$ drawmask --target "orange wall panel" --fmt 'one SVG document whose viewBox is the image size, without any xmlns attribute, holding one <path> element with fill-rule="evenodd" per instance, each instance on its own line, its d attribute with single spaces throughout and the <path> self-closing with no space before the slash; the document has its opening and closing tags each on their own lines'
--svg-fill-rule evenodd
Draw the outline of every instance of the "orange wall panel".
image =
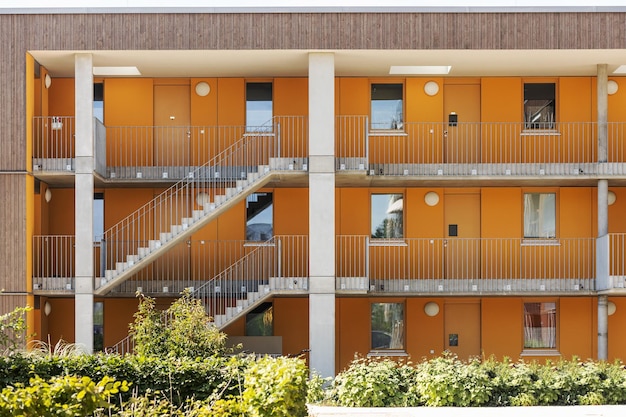
<svg viewBox="0 0 626 417">
<path fill-rule="evenodd" d="M 304 349 L 308 348 L 309 344 L 309 304 L 307 298 L 275 298 L 273 302 L 274 318 L 274 335 L 282 337 L 283 354 L 297 354 Z"/>
<path fill-rule="evenodd" d="M 276 78 L 273 84 L 273 96 L 274 115 L 279 116 L 306 116 L 308 113 L 308 78 Z"/>
<path fill-rule="evenodd" d="M 370 235 L 370 197 L 369 190 L 365 188 L 342 188 L 338 189 L 337 208 L 339 215 L 339 220 L 336 226 L 336 231 L 338 235 Z"/>
<path fill-rule="evenodd" d="M 592 205 L 594 204 L 591 193 L 591 188 L 581 187 L 564 187 L 559 189 L 559 212 L 557 218 L 560 224 L 559 232 L 559 237 L 567 238 L 595 237 L 592 233 L 592 223 L 595 220 L 592 215 Z"/>
<path fill-rule="evenodd" d="M 41 335 L 40 339 L 47 342 L 49 337 L 49 342 L 53 346 L 61 340 L 70 343 L 74 343 L 75 339 L 74 322 L 75 324 L 75 311 L 73 298 L 48 298 L 47 300 L 51 306 L 51 312 L 47 319 L 48 325 L 48 334 Z"/>
<path fill-rule="evenodd" d="M 626 212 L 626 188 L 622 187 L 611 187 L 610 190 L 616 194 L 616 199 L 614 204 L 608 207 L 608 212 L 609 220 L 608 224 L 609 228 L 609 233 L 626 233 L 626 216 L 622 215 Z M 597 204 L 597 194 L 594 192 L 593 204 Z"/>
<path fill-rule="evenodd" d="M 521 122 L 523 111 L 523 89 L 522 80 L 517 77 L 495 77 L 491 78 L 483 78 L 481 81 L 481 116 L 483 122 Z"/>
<path fill-rule="evenodd" d="M 104 302 L 103 316 L 104 322 L 104 347 L 112 346 L 126 337 L 129 331 L 129 324 L 134 323 L 134 315 L 137 311 L 139 302 L 137 298 L 114 298 L 99 300 Z"/>
<path fill-rule="evenodd" d="M 75 101 L 74 96 L 75 86 L 75 82 L 73 78 L 54 78 L 50 87 L 48 90 L 48 110 L 50 116 L 74 116 L 75 112 Z"/>
<path fill-rule="evenodd" d="M 245 84 L 243 78 L 218 78 L 217 101 L 218 105 L 217 112 L 217 124 L 221 126 L 241 126 L 245 125 Z"/>
<path fill-rule="evenodd" d="M 153 80 L 148 78 L 110 78 L 105 80 L 104 91 L 104 104 L 105 124 L 108 126 L 153 126 Z"/>
<path fill-rule="evenodd" d="M 370 84 L 368 78 L 339 78 L 339 90 L 337 93 L 339 101 L 338 111 L 337 114 L 342 115 L 369 115 L 370 111 Z"/>
<path fill-rule="evenodd" d="M 558 113 L 557 122 L 586 122 L 592 120 L 592 95 L 596 93 L 592 89 L 591 77 L 563 77 L 558 80 L 558 87 L 556 104 Z"/>
<path fill-rule="evenodd" d="M 444 121 L 443 106 L 443 78 L 407 78 L 405 82 L 405 95 L 406 99 L 405 114 L 406 122 L 440 122 Z M 428 96 L 424 91 L 424 86 L 428 81 L 433 81 L 437 83 L 440 89 L 436 95 L 432 96 Z"/>
<path fill-rule="evenodd" d="M 125 188 L 121 189 L 105 189 L 104 194 L 104 203 L 105 209 L 104 224 L 105 230 L 111 227 L 153 199 L 155 194 L 154 190 L 150 188 L 134 188 L 132 189 Z"/>
<path fill-rule="evenodd" d="M 505 357 L 509 357 L 516 361 L 523 347 L 523 308 L 522 299 L 515 297 L 499 297 L 497 298 L 483 298 L 481 304 L 482 344 L 483 354 L 487 357 L 493 355 L 500 361 Z"/>
<path fill-rule="evenodd" d="M 371 327 L 371 316 L 370 299 L 366 298 L 338 298 L 336 312 L 337 320 L 337 328 L 336 345 L 338 350 L 337 357 L 337 370 L 338 372 L 346 368 L 354 358 L 356 353 L 363 355 L 369 352 L 371 345 L 371 335 L 370 331 Z"/>
<path fill-rule="evenodd" d="M 443 189 L 433 188 L 407 188 L 405 197 L 406 205 L 404 209 L 405 219 L 405 229 L 406 237 L 411 238 L 443 238 L 444 213 L 443 194 Z M 439 196 L 439 203 L 434 206 L 430 206 L 426 204 L 424 199 L 427 192 L 436 192 Z"/>
<path fill-rule="evenodd" d="M 614 81 L 618 84 L 618 93 L 608 96 L 608 122 L 622 122 L 626 121 L 626 79 L 622 77 L 609 78 Z M 593 94 L 594 98 L 596 97 L 596 94 Z M 595 85 L 594 87 L 594 93 L 595 91 Z M 595 105 L 593 108 L 596 109 Z"/>
<path fill-rule="evenodd" d="M 559 317 L 558 324 L 561 328 L 556 330 L 560 337 L 558 347 L 559 351 L 564 359 L 571 359 L 575 354 L 582 360 L 594 358 L 593 343 L 593 339 L 597 336 L 594 331 L 595 311 L 593 301 L 591 297 L 563 297 L 559 299 L 558 310 Z"/>
<path fill-rule="evenodd" d="M 218 82 L 216 78 L 191 78 L 191 93 L 190 97 L 191 105 L 191 111 L 190 116 L 192 126 L 213 126 L 217 125 L 217 112 Z M 201 82 L 206 82 L 210 88 L 210 92 L 205 96 L 200 96 L 195 93 L 196 85 Z"/>
<path fill-rule="evenodd" d="M 49 226 L 49 234 L 54 235 L 73 235 L 75 228 L 75 212 L 74 189 L 58 189 L 51 189 L 52 195 L 52 199 L 48 204 Z"/>
<path fill-rule="evenodd" d="M 609 301 L 614 303 L 616 307 L 615 313 L 608 318 L 608 354 L 608 360 L 613 360 L 617 359 L 626 360 L 626 332 L 623 331 L 626 320 L 626 297 L 610 297 Z"/>
<path fill-rule="evenodd" d="M 484 238 L 521 238 L 523 235 L 523 212 L 522 191 L 518 188 L 483 188 L 481 191 L 481 236 Z"/>
<path fill-rule="evenodd" d="M 273 190 L 274 230 L 274 235 L 308 235 L 308 225 L 309 221 L 308 212 L 308 206 L 309 202 L 308 193 L 308 188 L 277 188 Z"/>
<path fill-rule="evenodd" d="M 244 240 L 245 238 L 246 219 L 245 208 L 245 200 L 238 203 L 225 213 L 221 214 L 217 220 L 217 231 L 218 235 L 217 238 L 221 240 Z"/>
<path fill-rule="evenodd" d="M 408 353 L 413 361 L 419 361 L 425 358 L 430 358 L 438 356 L 444 351 L 444 299 L 418 298 L 408 298 L 406 302 L 406 349 Z M 425 314 L 424 307 L 428 302 L 436 302 L 439 306 L 440 310 L 437 316 L 431 317 Z"/>
</svg>

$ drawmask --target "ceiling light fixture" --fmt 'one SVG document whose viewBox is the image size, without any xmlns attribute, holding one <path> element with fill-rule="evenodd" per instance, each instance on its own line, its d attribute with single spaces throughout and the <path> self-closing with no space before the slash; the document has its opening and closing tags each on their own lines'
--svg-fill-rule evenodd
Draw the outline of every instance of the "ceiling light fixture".
<svg viewBox="0 0 626 417">
<path fill-rule="evenodd" d="M 449 74 L 452 66 L 391 66 L 389 72 L 390 75 L 444 75 Z"/>
<path fill-rule="evenodd" d="M 139 69 L 135 66 L 105 66 L 101 67 L 93 67 L 93 75 L 98 76 L 137 76 L 141 75 Z"/>
</svg>

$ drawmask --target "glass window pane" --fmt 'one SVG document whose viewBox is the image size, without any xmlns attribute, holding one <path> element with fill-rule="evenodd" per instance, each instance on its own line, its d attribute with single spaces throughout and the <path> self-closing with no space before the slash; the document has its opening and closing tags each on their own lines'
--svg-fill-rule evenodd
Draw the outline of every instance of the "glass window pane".
<svg viewBox="0 0 626 417">
<path fill-rule="evenodd" d="M 94 193 L 93 210 L 93 238 L 94 242 L 99 242 L 102 240 L 104 233 L 104 206 L 103 193 Z"/>
<path fill-rule="evenodd" d="M 103 89 L 104 83 L 94 83 L 93 111 L 93 116 L 102 122 L 104 122 L 103 108 L 103 104 L 104 96 Z"/>
<path fill-rule="evenodd" d="M 272 303 L 263 303 L 252 311 L 246 315 L 246 336 L 273 336 L 273 307 Z"/>
<path fill-rule="evenodd" d="M 385 349 L 404 349 L 404 307 L 403 303 L 371 303 L 371 346 L 372 350 Z"/>
<path fill-rule="evenodd" d="M 371 238 L 403 238 L 403 194 L 373 194 L 371 197 Z"/>
<path fill-rule="evenodd" d="M 524 348 L 533 348 L 556 349 L 556 302 L 534 302 L 524 304 Z"/>
<path fill-rule="evenodd" d="M 246 129 L 248 132 L 271 131 L 271 120 L 273 116 L 272 89 L 272 83 L 246 83 Z"/>
<path fill-rule="evenodd" d="M 524 120 L 526 129 L 554 129 L 555 125 L 555 83 L 526 83 L 524 86 Z"/>
<path fill-rule="evenodd" d="M 273 234 L 273 202 L 272 193 L 253 193 L 246 198 L 246 212 L 247 216 L 246 229 L 246 240 L 253 241 L 266 241 L 272 238 Z"/>
<path fill-rule="evenodd" d="M 94 346 L 93 347 L 94 351 L 104 351 L 103 336 L 103 327 L 104 323 L 103 318 L 103 302 L 94 302 L 93 321 L 93 335 L 94 337 L 93 342 Z"/>
<path fill-rule="evenodd" d="M 371 84 L 371 129 L 403 129 L 403 88 L 402 84 Z"/>
<path fill-rule="evenodd" d="M 552 238 L 556 237 L 556 193 L 524 193 L 524 238 Z"/>
</svg>

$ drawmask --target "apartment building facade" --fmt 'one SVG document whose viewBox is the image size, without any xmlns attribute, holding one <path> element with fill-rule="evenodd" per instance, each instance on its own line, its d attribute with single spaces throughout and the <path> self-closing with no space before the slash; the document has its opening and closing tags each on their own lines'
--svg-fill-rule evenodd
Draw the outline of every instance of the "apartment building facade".
<svg viewBox="0 0 626 417">
<path fill-rule="evenodd" d="M 625 248 L 626 228 L 626 82 L 622 76 L 626 58 L 625 11 L 476 11 L 378 10 L 167 12 L 146 9 L 135 13 L 44 11 L 0 14 L 0 35 L 12 41 L 0 66 L 2 221 L 1 312 L 24 304 L 34 306 L 27 323 L 41 340 L 78 342 L 87 350 L 121 349 L 137 306 L 137 291 L 153 296 L 163 309 L 186 288 L 202 301 L 218 327 L 253 350 L 292 354 L 306 350 L 310 365 L 326 376 L 340 371 L 357 354 L 423 358 L 451 351 L 462 357 L 488 356 L 536 359 L 571 357 L 615 359 L 626 354 Z"/>
</svg>

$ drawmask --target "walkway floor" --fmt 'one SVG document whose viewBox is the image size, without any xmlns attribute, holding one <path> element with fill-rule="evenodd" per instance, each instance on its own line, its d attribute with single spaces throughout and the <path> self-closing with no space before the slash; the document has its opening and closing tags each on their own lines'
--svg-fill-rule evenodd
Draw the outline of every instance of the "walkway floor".
<svg viewBox="0 0 626 417">
<path fill-rule="evenodd" d="M 351 416 L 374 417 L 407 417 L 411 416 L 428 417 L 536 417 L 544 416 L 585 417 L 626 417 L 626 405 L 610 406 L 578 406 L 516 407 L 476 407 L 472 408 L 452 407 L 391 408 L 352 408 L 317 406 L 309 406 L 309 417 L 338 417 Z"/>
</svg>

